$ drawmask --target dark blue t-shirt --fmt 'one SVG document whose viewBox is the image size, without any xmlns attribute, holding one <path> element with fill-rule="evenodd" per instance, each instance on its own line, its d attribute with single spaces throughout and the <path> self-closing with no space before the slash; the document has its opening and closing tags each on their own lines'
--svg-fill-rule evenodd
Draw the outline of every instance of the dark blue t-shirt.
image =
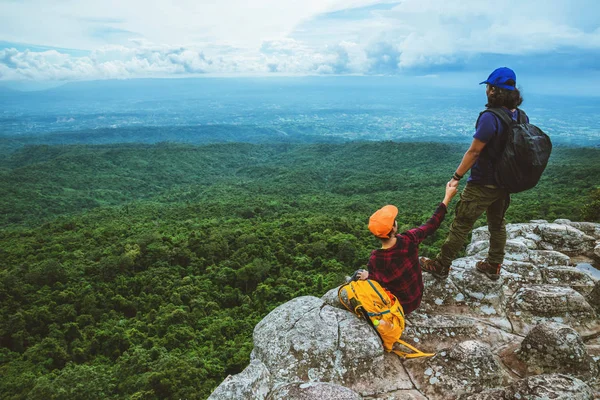
<svg viewBox="0 0 600 400">
<path fill-rule="evenodd" d="M 484 112 L 479 119 L 473 138 L 480 140 L 486 144 L 479 157 L 471 169 L 471 173 L 468 182 L 472 182 L 481 185 L 497 185 L 494 178 L 493 167 L 492 162 L 498 158 L 502 154 L 506 139 L 505 134 L 506 128 L 500 119 L 491 112 Z M 519 113 L 518 109 L 513 112 L 507 109 L 503 109 L 514 121 L 518 120 Z"/>
</svg>

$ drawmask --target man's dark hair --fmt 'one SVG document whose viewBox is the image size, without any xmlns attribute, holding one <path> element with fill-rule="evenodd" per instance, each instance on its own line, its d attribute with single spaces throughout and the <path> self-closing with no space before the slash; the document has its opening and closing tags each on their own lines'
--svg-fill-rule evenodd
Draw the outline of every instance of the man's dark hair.
<svg viewBox="0 0 600 400">
<path fill-rule="evenodd" d="M 388 239 L 392 238 L 392 237 L 394 234 L 394 226 L 396 224 L 396 221 L 394 221 L 394 225 L 392 227 L 392 228 L 389 233 L 388 233 L 386 238 L 379 238 L 382 239 Z"/>
<path fill-rule="evenodd" d="M 488 104 L 486 104 L 486 107 L 505 107 L 511 110 L 516 108 L 523 103 L 523 99 L 521 96 L 520 91 L 516 88 L 513 90 L 509 90 L 501 88 L 496 86 L 491 85 L 494 89 L 494 93 L 488 96 Z M 514 87 L 515 83 L 513 80 L 508 80 L 506 84 Z"/>
</svg>

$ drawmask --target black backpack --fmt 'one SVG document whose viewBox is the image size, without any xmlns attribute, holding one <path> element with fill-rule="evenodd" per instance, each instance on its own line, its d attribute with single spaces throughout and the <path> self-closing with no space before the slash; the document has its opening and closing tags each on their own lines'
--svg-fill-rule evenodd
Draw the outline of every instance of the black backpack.
<svg viewBox="0 0 600 400">
<path fill-rule="evenodd" d="M 517 193 L 534 187 L 538 182 L 548 162 L 552 149 L 552 144 L 549 136 L 536 126 L 527 122 L 527 115 L 520 108 L 518 121 L 514 121 L 502 108 L 488 108 L 479 115 L 490 111 L 499 118 L 507 129 L 506 143 L 500 157 L 493 161 L 494 175 L 496 183 L 510 193 Z"/>
</svg>

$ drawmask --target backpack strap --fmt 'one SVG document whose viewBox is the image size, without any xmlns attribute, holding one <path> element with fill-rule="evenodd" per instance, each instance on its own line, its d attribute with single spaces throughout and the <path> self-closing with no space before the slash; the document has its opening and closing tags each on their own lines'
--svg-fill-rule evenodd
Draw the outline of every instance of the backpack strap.
<svg viewBox="0 0 600 400">
<path fill-rule="evenodd" d="M 481 111 L 477 120 L 476 125 L 476 130 L 479 123 L 480 118 L 484 113 L 489 112 L 493 114 L 502 121 L 506 128 L 510 129 L 514 121 L 504 110 L 503 108 L 488 108 L 485 110 Z M 512 136 L 508 135 L 506 139 L 506 143 L 501 147 L 500 154 L 503 152 L 508 144 L 508 142 L 512 140 Z M 493 165 L 498 161 L 486 152 L 481 154 L 483 155 L 481 156 L 488 157 Z"/>
<path fill-rule="evenodd" d="M 390 303 L 386 301 L 381 294 L 376 288 L 371 281 L 372 280 L 367 280 L 367 281 L 373 290 L 379 297 L 383 303 L 387 306 Z"/>
<path fill-rule="evenodd" d="M 528 117 L 526 113 L 523 110 L 519 109 L 518 108 L 519 113 L 518 118 L 518 123 L 521 124 L 528 123 Z"/>
<path fill-rule="evenodd" d="M 509 117 L 507 113 L 501 108 L 489 108 L 481 112 L 477 122 L 478 124 L 479 119 L 483 113 L 487 112 L 491 112 L 503 122 L 504 122 L 505 126 L 509 127 L 512 125 L 513 121 L 511 117 Z M 521 112 L 518 113 L 521 114 Z"/>
<path fill-rule="evenodd" d="M 399 350 L 391 350 L 391 353 L 392 352 L 403 358 L 410 359 L 410 358 L 431 357 L 437 354 L 435 353 L 425 353 L 417 349 L 413 346 L 401 340 L 397 340 L 397 343 L 399 343 L 409 349 L 413 351 L 415 353 L 409 353 L 403 352 Z"/>
<path fill-rule="evenodd" d="M 490 112 L 495 115 L 509 127 L 510 127 L 514 120 L 512 120 L 502 108 L 488 108 L 480 113 L 476 123 L 476 129 L 480 118 L 482 114 L 486 112 Z M 517 123 L 523 124 L 528 122 L 528 117 L 526 113 L 521 109 L 517 108 L 518 112 L 518 116 Z"/>
</svg>

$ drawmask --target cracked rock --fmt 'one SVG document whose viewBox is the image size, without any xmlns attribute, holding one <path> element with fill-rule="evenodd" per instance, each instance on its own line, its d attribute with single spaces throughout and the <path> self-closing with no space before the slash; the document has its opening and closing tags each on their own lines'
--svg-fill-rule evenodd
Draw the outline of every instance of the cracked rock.
<svg viewBox="0 0 600 400">
<path fill-rule="evenodd" d="M 254 331 L 254 356 L 265 364 L 275 379 L 282 382 L 303 381 L 325 381 L 344 384 L 360 379 L 370 372 L 381 373 L 377 368 L 377 360 L 383 360 L 383 351 L 380 340 L 370 326 L 349 312 L 326 305 L 323 301 L 314 297 L 304 296 L 292 300 L 276 308 L 257 324 Z"/>
</svg>

